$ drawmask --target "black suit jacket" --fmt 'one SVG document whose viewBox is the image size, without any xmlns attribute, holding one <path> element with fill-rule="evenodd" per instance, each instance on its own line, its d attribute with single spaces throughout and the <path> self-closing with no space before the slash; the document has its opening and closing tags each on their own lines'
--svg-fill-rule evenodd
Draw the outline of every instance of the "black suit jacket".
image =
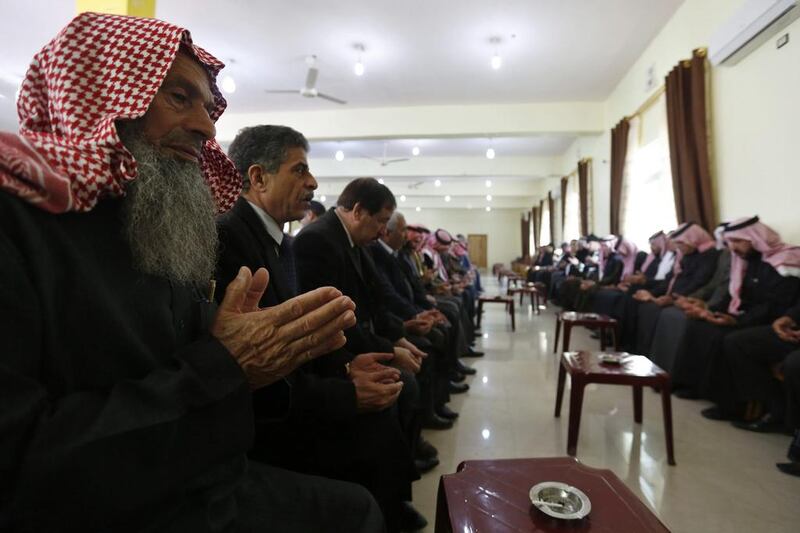
<svg viewBox="0 0 800 533">
<path fill-rule="evenodd" d="M 424 310 L 415 305 L 413 288 L 406 278 L 401 268 L 399 259 L 387 251 L 380 242 L 376 241 L 367 246 L 377 268 L 378 277 L 382 279 L 383 295 L 386 305 L 395 313 L 407 321 Z"/>
<path fill-rule="evenodd" d="M 294 247 L 298 286 L 302 292 L 325 286 L 335 286 L 356 303 L 356 325 L 344 332 L 347 338 L 346 348 L 351 355 L 368 352 L 393 352 L 393 342 L 404 335 L 402 321 L 388 313 L 383 304 L 374 264 L 369 253 L 357 246 L 351 248 L 346 232 L 333 208 L 312 224 L 305 227 L 295 238 Z"/>
<path fill-rule="evenodd" d="M 218 230 L 220 241 L 220 256 L 216 273 L 218 285 L 216 293 L 218 301 L 222 299 L 226 287 L 235 277 L 241 265 L 249 267 L 253 272 L 262 267 L 266 268 L 271 276 L 268 286 L 260 301 L 261 308 L 275 306 L 294 296 L 276 251 L 277 244 L 267 231 L 261 219 L 245 198 L 240 197 L 233 208 L 218 219 Z M 325 421 L 345 419 L 356 416 L 356 404 L 355 389 L 351 381 L 344 379 L 344 366 L 340 365 L 340 376 L 322 378 L 313 374 L 315 361 L 305 365 L 283 380 L 257 391 L 253 394 L 256 419 L 267 424 L 281 418 L 286 418 L 290 421 L 306 421 L 310 418 Z M 264 428 L 260 428 L 259 434 L 265 433 Z M 256 448 L 260 444 L 257 437 Z"/>
</svg>

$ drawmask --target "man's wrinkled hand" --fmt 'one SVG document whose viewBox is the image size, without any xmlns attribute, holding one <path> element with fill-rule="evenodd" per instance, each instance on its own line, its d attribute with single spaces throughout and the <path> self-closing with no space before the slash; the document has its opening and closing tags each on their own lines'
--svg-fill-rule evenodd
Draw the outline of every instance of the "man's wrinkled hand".
<svg viewBox="0 0 800 533">
<path fill-rule="evenodd" d="M 415 374 L 419 372 L 421 364 L 407 348 L 396 346 L 394 348 L 394 357 L 392 363 L 396 368 Z"/>
<path fill-rule="evenodd" d="M 356 390 L 357 411 L 362 412 L 373 412 L 382 410 L 394 404 L 399 396 L 403 386 L 398 369 L 387 366 L 383 363 L 389 362 L 395 357 L 393 353 L 365 353 L 355 357 L 349 364 L 350 376 Z"/>
<path fill-rule="evenodd" d="M 646 302 L 650 301 L 654 299 L 653 295 L 649 291 L 642 289 L 637 290 L 633 297 L 635 300 L 642 302 Z"/>
<path fill-rule="evenodd" d="M 791 317 L 787 316 L 782 316 L 773 322 L 772 326 L 773 330 L 779 338 L 785 342 L 796 343 L 800 343 L 800 330 L 797 329 L 797 325 Z"/>
<path fill-rule="evenodd" d="M 227 287 L 224 298 L 219 307 L 210 331 L 212 335 L 220 341 L 243 369 L 251 389 L 256 389 L 270 384 L 284 377 L 309 360 L 339 348 L 346 344 L 342 330 L 355 325 L 354 303 L 333 287 L 323 287 L 291 299 L 271 308 L 259 309 L 258 304 L 269 282 L 268 272 L 262 267 L 253 275 L 248 268 L 242 267 L 237 276 Z"/>
<path fill-rule="evenodd" d="M 705 319 L 709 322 L 716 325 L 728 327 L 736 325 L 736 318 L 726 313 L 707 313 Z"/>
</svg>

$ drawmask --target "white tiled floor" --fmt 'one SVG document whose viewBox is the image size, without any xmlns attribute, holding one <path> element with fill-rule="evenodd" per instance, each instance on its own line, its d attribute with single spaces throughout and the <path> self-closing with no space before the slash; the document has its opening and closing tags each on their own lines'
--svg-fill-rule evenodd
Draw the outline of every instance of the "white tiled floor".
<svg viewBox="0 0 800 533">
<path fill-rule="evenodd" d="M 709 403 L 673 398 L 676 467 L 667 465 L 659 394 L 645 389 L 643 425 L 633 423 L 631 388 L 607 385 L 591 385 L 586 388 L 577 454 L 578 459 L 589 466 L 612 469 L 660 518 L 673 532 L 800 532 L 800 479 L 781 474 L 773 464 L 784 460 L 790 438 L 786 436 L 753 434 L 733 428 L 729 423 L 705 420 L 699 413 Z M 477 375 L 466 378 L 472 389 L 468 393 L 454 396 L 450 405 L 461 414 L 453 429 L 445 431 L 425 431 L 425 437 L 439 449 L 441 464 L 414 485 L 414 504 L 429 520 L 427 531 L 433 531 L 438 476 L 454 472 L 459 461 L 473 459 L 565 456 L 569 396 L 567 390 L 561 418 L 553 417 L 557 358 L 552 352 L 555 306 L 536 317 L 528 307 L 516 310 L 517 329 L 512 334 L 508 317 L 499 305 L 488 305 L 482 323 L 483 337 L 476 346 L 487 353 L 483 358 L 463 360 L 477 369 Z M 573 330 L 571 348 L 597 349 L 598 341 L 590 339 L 585 329 Z M 495 279 L 485 281 L 487 295 L 500 292 Z"/>
</svg>

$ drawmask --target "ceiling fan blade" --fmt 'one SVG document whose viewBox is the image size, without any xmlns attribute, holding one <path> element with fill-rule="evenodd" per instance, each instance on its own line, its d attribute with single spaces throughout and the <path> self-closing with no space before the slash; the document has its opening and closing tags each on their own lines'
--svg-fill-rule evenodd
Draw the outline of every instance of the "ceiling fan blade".
<svg viewBox="0 0 800 533">
<path fill-rule="evenodd" d="M 277 94 L 297 94 L 298 90 L 294 89 L 290 90 L 289 89 L 285 90 L 265 90 L 266 93 Z"/>
<path fill-rule="evenodd" d="M 346 101 L 333 97 L 322 93 L 318 93 L 318 97 L 343 105 L 348 103 Z"/>
<path fill-rule="evenodd" d="M 397 158 L 395 159 L 385 160 L 384 162 L 385 164 L 389 164 L 399 162 L 407 161 L 410 159 L 408 158 Z"/>
<path fill-rule="evenodd" d="M 310 90 L 315 88 L 316 83 L 318 75 L 318 69 L 313 67 L 309 68 L 305 82 L 304 88 Z"/>
</svg>

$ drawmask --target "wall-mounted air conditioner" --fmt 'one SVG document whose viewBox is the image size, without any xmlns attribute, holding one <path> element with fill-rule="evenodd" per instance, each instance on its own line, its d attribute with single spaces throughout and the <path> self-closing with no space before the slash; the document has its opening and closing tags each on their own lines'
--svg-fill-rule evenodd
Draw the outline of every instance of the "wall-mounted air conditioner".
<svg viewBox="0 0 800 533">
<path fill-rule="evenodd" d="M 709 60 L 714 65 L 734 65 L 797 18 L 800 14 L 800 0 L 747 0 L 738 11 L 712 35 L 709 44 Z"/>
</svg>

